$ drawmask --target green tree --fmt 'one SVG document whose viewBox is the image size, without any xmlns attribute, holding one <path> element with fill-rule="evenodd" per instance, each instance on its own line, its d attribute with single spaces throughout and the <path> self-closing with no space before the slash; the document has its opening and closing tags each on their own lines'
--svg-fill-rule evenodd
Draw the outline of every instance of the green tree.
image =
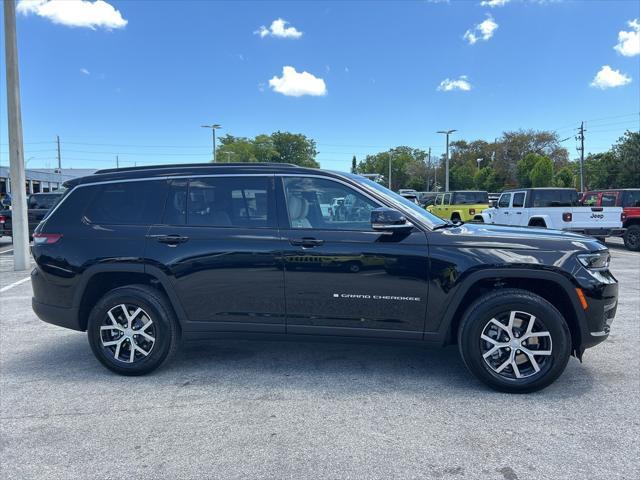
<svg viewBox="0 0 640 480">
<path fill-rule="evenodd" d="M 352 160 L 351 173 L 357 173 L 357 160 L 355 155 L 354 154 Z"/>
<path fill-rule="evenodd" d="M 387 183 L 388 187 L 396 190 L 400 188 L 414 188 L 420 190 L 426 189 L 426 166 L 425 161 L 427 153 L 422 150 L 404 146 L 400 146 L 389 150 L 372 155 L 367 155 L 364 160 L 360 161 L 357 168 L 358 173 L 376 173 L 383 176 L 388 181 L 389 162 L 391 162 L 392 178 L 391 186 Z"/>
<path fill-rule="evenodd" d="M 289 163 L 306 167 L 319 168 L 319 164 L 315 159 L 317 152 L 315 141 L 302 134 L 296 134 L 278 131 L 270 135 L 274 146 L 278 156 L 272 157 L 272 161 L 285 163 Z"/>
<path fill-rule="evenodd" d="M 464 190 L 474 188 L 474 178 L 477 169 L 470 162 L 462 165 L 455 165 L 450 168 L 450 190 Z"/>
<path fill-rule="evenodd" d="M 290 163 L 307 167 L 319 168 L 319 164 L 315 159 L 317 153 L 315 141 L 304 135 L 278 131 L 270 135 L 262 134 L 257 136 L 253 139 L 226 135 L 220 139 L 220 145 L 216 150 L 216 157 L 219 162 L 273 162 Z"/>
<path fill-rule="evenodd" d="M 546 187 L 552 185 L 553 177 L 553 164 L 552 160 L 547 157 L 541 157 L 536 163 L 531 171 L 530 175 L 531 185 L 533 187 Z"/>
<path fill-rule="evenodd" d="M 640 186 L 640 132 L 627 131 L 618 141 L 613 147 L 613 151 L 619 166 L 617 177 L 616 179 L 618 188 L 623 188 L 636 187 Z"/>
<path fill-rule="evenodd" d="M 518 186 L 524 188 L 531 188 L 531 174 L 534 167 L 542 157 L 542 156 L 535 153 L 527 153 L 522 159 L 517 162 L 516 167 L 516 178 L 518 182 Z"/>
<path fill-rule="evenodd" d="M 575 175 L 574 170 L 571 166 L 567 165 L 559 170 L 556 174 L 554 180 L 554 186 L 561 187 L 561 188 L 568 187 L 575 187 Z"/>
</svg>

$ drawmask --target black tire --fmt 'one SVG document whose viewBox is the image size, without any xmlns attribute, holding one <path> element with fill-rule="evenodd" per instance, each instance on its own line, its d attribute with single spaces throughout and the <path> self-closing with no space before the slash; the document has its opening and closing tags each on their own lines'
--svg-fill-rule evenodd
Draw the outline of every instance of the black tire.
<svg viewBox="0 0 640 480">
<path fill-rule="evenodd" d="M 566 368 L 571 351 L 571 335 L 566 321 L 557 309 L 542 297 L 528 291 L 517 289 L 502 289 L 483 296 L 474 302 L 465 313 L 458 331 L 458 345 L 463 360 L 468 369 L 479 379 L 495 390 L 511 393 L 527 393 L 543 389 L 556 380 Z M 505 313 L 508 317 L 514 310 L 519 315 L 523 312 L 535 316 L 534 324 L 543 326 L 549 336 L 535 336 L 537 342 L 548 342 L 548 351 L 552 354 L 541 357 L 536 355 L 533 358 L 540 371 L 535 372 L 533 364 L 525 353 L 515 354 L 521 350 L 513 348 L 515 357 L 510 357 L 511 347 L 500 347 L 497 353 L 496 365 L 504 363 L 510 358 L 515 358 L 516 366 L 515 370 L 510 363 L 501 373 L 497 373 L 495 368 L 489 364 L 495 360 L 490 356 L 486 361 L 483 357 L 484 350 L 493 345 L 480 337 L 490 328 L 501 331 L 490 323 L 492 319 L 500 319 Z M 528 342 L 532 341 L 533 337 L 522 342 L 530 353 L 536 351 Z M 523 378 L 516 378 L 516 369 L 519 375 L 526 371 L 526 367 L 530 375 Z M 514 323 L 524 323 L 519 317 Z M 516 337 L 510 341 L 515 342 L 520 340 Z M 502 342 L 508 342 L 505 331 L 505 338 Z M 522 364 L 517 363 L 525 358 Z"/>
<path fill-rule="evenodd" d="M 456 214 L 452 214 L 451 219 L 452 222 L 455 223 L 459 223 L 461 222 L 461 218 L 459 214 L 455 213 Z"/>
<path fill-rule="evenodd" d="M 640 225 L 636 224 L 628 227 L 623 237 L 625 246 L 628 249 L 632 251 L 640 251 Z"/>
<path fill-rule="evenodd" d="M 179 327 L 172 309 L 164 295 L 155 289 L 145 285 L 131 285 L 114 289 L 103 296 L 91 311 L 88 321 L 87 332 L 90 345 L 95 356 L 105 367 L 119 374 L 133 376 L 146 374 L 154 370 L 170 358 L 176 351 L 179 341 Z M 127 341 L 129 345 L 135 340 L 126 338 L 121 349 L 114 351 L 109 347 L 103 345 L 104 335 L 125 335 L 118 329 L 108 329 L 104 334 L 100 327 L 113 325 L 107 313 L 111 311 L 113 315 L 119 305 L 124 305 L 142 309 L 141 319 L 152 319 L 154 343 L 143 344 L 149 353 L 145 356 L 134 348 L 134 361 L 126 364 L 126 360 L 115 359 L 115 351 L 120 359 L 127 353 Z M 140 335 L 133 335 L 137 331 L 134 326 L 130 333 L 140 340 Z M 147 342 L 143 337 L 142 342 Z M 151 345 L 150 349 L 145 345 Z"/>
</svg>

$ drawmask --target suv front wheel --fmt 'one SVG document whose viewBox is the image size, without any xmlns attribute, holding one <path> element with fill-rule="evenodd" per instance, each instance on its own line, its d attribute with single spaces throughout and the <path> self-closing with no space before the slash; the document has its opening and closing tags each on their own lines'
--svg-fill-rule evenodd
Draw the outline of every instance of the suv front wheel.
<svg viewBox="0 0 640 480">
<path fill-rule="evenodd" d="M 88 322 L 87 331 L 90 345 L 97 359 L 110 370 L 123 375 L 143 375 L 156 369 L 176 351 L 178 340 L 178 327 L 172 310 L 164 296 L 153 288 L 143 285 L 132 285 L 114 289 L 107 293 L 92 309 Z"/>
<path fill-rule="evenodd" d="M 545 388 L 561 375 L 567 365 L 571 350 L 571 335 L 566 321 L 557 309 L 545 299 L 533 293 L 518 289 L 504 289 L 483 296 L 474 302 L 466 312 L 458 332 L 458 342 L 461 355 L 468 369 L 481 380 L 496 390 L 513 393 L 527 393 Z"/>
</svg>

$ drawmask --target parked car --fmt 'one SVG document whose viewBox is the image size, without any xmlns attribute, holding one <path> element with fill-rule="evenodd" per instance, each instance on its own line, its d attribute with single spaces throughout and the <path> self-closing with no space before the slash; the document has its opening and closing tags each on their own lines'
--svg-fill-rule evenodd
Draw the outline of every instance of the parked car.
<svg viewBox="0 0 640 480">
<path fill-rule="evenodd" d="M 433 204 L 427 208 L 427 210 L 443 219 L 449 219 L 454 222 L 469 221 L 474 220 L 476 216 L 481 214 L 485 209 L 489 208 L 488 192 L 484 191 L 452 191 L 454 192 L 441 193 L 437 195 Z"/>
<path fill-rule="evenodd" d="M 622 207 L 624 215 L 622 225 L 625 230 L 623 237 L 625 246 L 630 250 L 635 251 L 640 251 L 640 188 L 636 189 L 617 189 L 586 191 L 581 200 L 582 205 L 592 207 L 608 207 L 613 206 Z"/>
<path fill-rule="evenodd" d="M 438 193 L 434 192 L 418 192 L 418 204 L 424 208 L 428 207 L 428 206 L 433 204 Z"/>
<path fill-rule="evenodd" d="M 49 211 L 62 196 L 62 192 L 54 193 L 38 193 L 32 194 L 28 197 L 27 202 L 28 209 L 27 213 L 28 217 L 28 225 L 29 235 L 32 235 L 36 227 Z M 0 210 L 0 236 L 12 236 L 12 209 Z"/>
<path fill-rule="evenodd" d="M 592 207 L 580 206 L 577 190 L 568 188 L 530 188 L 509 190 L 502 193 L 495 207 L 486 210 L 476 219 L 482 222 L 503 225 L 537 227 L 569 231 L 592 236 L 602 241 L 607 237 L 614 236 L 622 236 L 624 232 L 622 225 L 624 217 L 621 207 Z"/>
<path fill-rule="evenodd" d="M 546 387 L 563 372 L 571 354 L 581 359 L 585 350 L 607 339 L 617 306 L 618 283 L 609 271 L 609 249 L 593 239 L 565 232 L 471 224 L 455 225 L 439 218 L 383 186 L 359 176 L 279 164 L 200 164 L 104 170 L 67 182 L 68 192 L 35 231 L 32 252 L 36 265 L 31 275 L 34 311 L 43 321 L 85 332 L 96 358 L 109 369 L 124 375 L 141 375 L 156 369 L 176 351 L 179 338 L 198 339 L 207 336 L 273 334 L 305 339 L 321 336 L 381 340 L 439 346 L 456 343 L 468 370 L 495 389 L 510 392 L 529 392 Z M 352 197 L 370 214 L 340 221 L 321 214 L 321 199 Z"/>
</svg>

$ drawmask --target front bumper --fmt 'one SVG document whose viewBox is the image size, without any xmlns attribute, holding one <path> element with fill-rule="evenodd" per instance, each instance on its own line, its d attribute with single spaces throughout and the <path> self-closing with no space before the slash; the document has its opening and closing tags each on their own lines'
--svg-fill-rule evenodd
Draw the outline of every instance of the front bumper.
<svg viewBox="0 0 640 480">
<path fill-rule="evenodd" d="M 618 283 L 614 280 L 613 282 L 603 283 L 593 285 L 589 288 L 582 288 L 588 306 L 584 311 L 586 327 L 582 329 L 582 333 L 581 350 L 592 347 L 605 340 L 608 336 L 617 310 L 618 302 Z"/>
<path fill-rule="evenodd" d="M 574 233 L 578 233 L 593 237 L 620 237 L 624 235 L 626 229 L 622 228 L 570 228 L 565 230 L 566 231 Z"/>
</svg>

